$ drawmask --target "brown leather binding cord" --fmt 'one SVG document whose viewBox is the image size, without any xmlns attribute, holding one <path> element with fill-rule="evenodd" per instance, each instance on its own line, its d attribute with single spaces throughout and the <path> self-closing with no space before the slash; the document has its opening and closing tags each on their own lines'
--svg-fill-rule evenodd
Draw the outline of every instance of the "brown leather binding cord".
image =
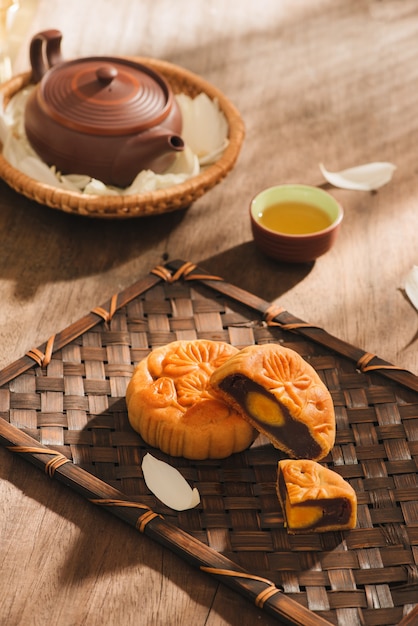
<svg viewBox="0 0 418 626">
<path fill-rule="evenodd" d="M 404 368 L 399 367 L 391 364 L 387 364 L 369 365 L 370 361 L 377 357 L 374 353 L 365 352 L 362 356 L 357 362 L 356 364 L 359 370 L 362 372 L 374 371 L 383 369 L 390 370 L 409 371 Z"/>
<path fill-rule="evenodd" d="M 43 454 L 52 455 L 52 458 L 46 462 L 45 467 L 45 473 L 49 475 L 52 478 L 54 475 L 56 470 L 60 467 L 66 463 L 71 462 L 69 459 L 59 452 L 45 448 L 34 447 L 24 446 L 8 446 L 7 449 L 13 452 L 19 453 L 34 454 Z"/>
<path fill-rule="evenodd" d="M 264 607 L 265 602 L 271 598 L 274 594 L 280 593 L 280 590 L 274 585 L 267 588 L 256 597 L 255 602 L 256 606 L 261 609 Z"/>
<path fill-rule="evenodd" d="M 50 363 L 52 356 L 54 340 L 55 340 L 55 333 L 47 341 L 45 349 L 45 353 L 38 349 L 39 348 L 34 348 L 26 352 L 26 356 L 32 358 L 38 365 L 42 367 L 46 367 Z"/>
<path fill-rule="evenodd" d="M 156 513 L 151 510 L 149 510 L 141 516 L 138 519 L 136 523 L 136 528 L 142 533 L 144 533 L 146 525 L 151 521 L 157 517 L 161 517 L 160 515 Z"/>
<path fill-rule="evenodd" d="M 190 262 L 185 262 L 174 274 L 169 270 L 166 267 L 158 265 L 150 272 L 158 276 L 168 283 L 173 283 L 181 278 L 184 278 L 184 280 L 217 280 L 221 281 L 222 278 L 214 275 L 204 274 L 194 274 L 192 273 L 197 266 Z"/>
<path fill-rule="evenodd" d="M 299 322 L 287 323 L 276 321 L 275 322 L 274 318 L 286 311 L 283 307 L 276 305 L 270 305 L 264 313 L 264 319 L 267 326 L 278 326 L 283 329 L 288 330 L 295 330 L 299 328 L 319 328 L 318 326 L 304 322 Z"/>
<path fill-rule="evenodd" d="M 99 306 L 92 309 L 92 313 L 94 313 L 103 318 L 106 323 L 109 323 L 112 319 L 117 309 L 117 301 L 118 295 L 114 294 L 111 299 L 110 304 L 110 308 L 107 312 L 103 307 Z"/>
<path fill-rule="evenodd" d="M 268 599 L 277 593 L 281 593 L 281 590 L 275 586 L 273 582 L 265 578 L 243 572 L 240 572 L 204 566 L 200 566 L 200 570 L 211 574 L 225 576 L 244 578 L 265 583 L 268 587 L 257 595 L 255 599 L 255 603 L 258 608 L 262 608 Z"/>
<path fill-rule="evenodd" d="M 113 507 L 121 507 L 136 508 L 145 511 L 142 515 L 137 518 L 136 525 L 137 530 L 143 533 L 147 524 L 151 521 L 157 517 L 163 518 L 162 516 L 156 513 L 146 505 L 136 502 L 122 500 L 110 499 L 88 499 L 92 503 L 100 506 Z"/>
</svg>

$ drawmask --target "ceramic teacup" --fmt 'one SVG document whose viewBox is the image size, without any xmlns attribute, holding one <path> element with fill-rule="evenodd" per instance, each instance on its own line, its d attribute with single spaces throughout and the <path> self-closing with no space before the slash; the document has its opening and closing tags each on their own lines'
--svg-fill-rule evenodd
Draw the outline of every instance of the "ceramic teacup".
<svg viewBox="0 0 418 626">
<path fill-rule="evenodd" d="M 250 215 L 253 237 L 256 244 L 267 256 L 282 261 L 300 263 L 313 261 L 328 251 L 336 239 L 343 217 L 343 208 L 331 194 L 319 188 L 313 186 L 297 184 L 285 184 L 264 189 L 253 198 L 250 205 Z"/>
</svg>

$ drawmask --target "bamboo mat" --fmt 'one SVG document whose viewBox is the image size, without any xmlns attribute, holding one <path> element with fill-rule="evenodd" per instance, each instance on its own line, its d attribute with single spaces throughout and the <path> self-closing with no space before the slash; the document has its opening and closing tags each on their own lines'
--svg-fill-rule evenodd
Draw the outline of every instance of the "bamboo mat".
<svg viewBox="0 0 418 626">
<path fill-rule="evenodd" d="M 189 263 L 179 261 L 158 268 L 75 323 L 0 372 L 0 442 L 40 468 L 177 553 L 285 623 L 310 625 L 331 623 L 340 626 L 384 626 L 415 623 L 418 600 L 418 377 L 345 343 L 297 318 Z M 337 422 L 336 445 L 324 461 L 353 485 L 358 495 L 358 525 L 353 531 L 288 536 L 275 492 L 276 466 L 281 454 L 261 435 L 249 450 L 222 460 L 194 461 L 169 457 L 147 446 L 128 424 L 124 395 L 135 364 L 152 349 L 174 340 L 198 338 L 227 341 L 237 347 L 276 341 L 297 351 L 316 369 L 333 397 Z M 175 466 L 201 494 L 201 503 L 195 509 L 178 513 L 162 505 L 148 490 L 142 477 L 141 461 L 147 451 Z"/>
</svg>

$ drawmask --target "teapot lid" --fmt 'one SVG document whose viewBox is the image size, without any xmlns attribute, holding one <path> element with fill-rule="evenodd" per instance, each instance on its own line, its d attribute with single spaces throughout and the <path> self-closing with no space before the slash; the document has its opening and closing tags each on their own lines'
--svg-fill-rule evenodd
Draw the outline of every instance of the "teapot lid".
<svg viewBox="0 0 418 626">
<path fill-rule="evenodd" d="M 88 57 L 88 58 L 58 63 L 48 70 L 38 87 L 38 96 L 40 104 L 47 114 L 61 124 L 76 130 L 90 134 L 111 135 L 130 134 L 145 130 L 161 123 L 168 115 L 172 107 L 173 97 L 171 90 L 163 77 L 146 66 L 128 59 L 109 57 Z"/>
</svg>

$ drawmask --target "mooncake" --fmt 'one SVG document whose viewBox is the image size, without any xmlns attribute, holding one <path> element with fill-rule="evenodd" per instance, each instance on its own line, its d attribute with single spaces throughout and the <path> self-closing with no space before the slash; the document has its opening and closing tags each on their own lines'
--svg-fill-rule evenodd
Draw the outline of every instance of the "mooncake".
<svg viewBox="0 0 418 626">
<path fill-rule="evenodd" d="M 294 351 L 274 343 L 259 345 L 251 345 L 239 351 L 214 371 L 211 377 L 211 385 L 222 395 L 226 402 L 230 403 L 260 432 L 267 436 L 274 446 L 293 458 L 304 458 L 319 460 L 325 457 L 334 445 L 335 439 L 335 416 L 333 403 L 330 393 L 313 367 Z"/>
<path fill-rule="evenodd" d="M 230 406 L 209 383 L 211 374 L 239 350 L 227 343 L 200 339 L 188 341 L 180 340 L 152 350 L 149 355 L 137 364 L 127 389 L 126 398 L 129 421 L 131 425 L 149 445 L 155 447 L 172 456 L 181 456 L 194 460 L 224 458 L 234 453 L 244 451 L 253 441 L 257 433 L 235 408 Z"/>
<path fill-rule="evenodd" d="M 355 527 L 357 515 L 357 502 L 356 493 L 349 483 L 334 471 L 314 461 L 305 459 L 299 460 L 288 459 L 279 461 L 278 465 L 277 486 L 277 493 L 283 513 L 285 524 L 289 533 L 294 534 L 298 533 L 336 531 L 351 529 Z"/>
</svg>

